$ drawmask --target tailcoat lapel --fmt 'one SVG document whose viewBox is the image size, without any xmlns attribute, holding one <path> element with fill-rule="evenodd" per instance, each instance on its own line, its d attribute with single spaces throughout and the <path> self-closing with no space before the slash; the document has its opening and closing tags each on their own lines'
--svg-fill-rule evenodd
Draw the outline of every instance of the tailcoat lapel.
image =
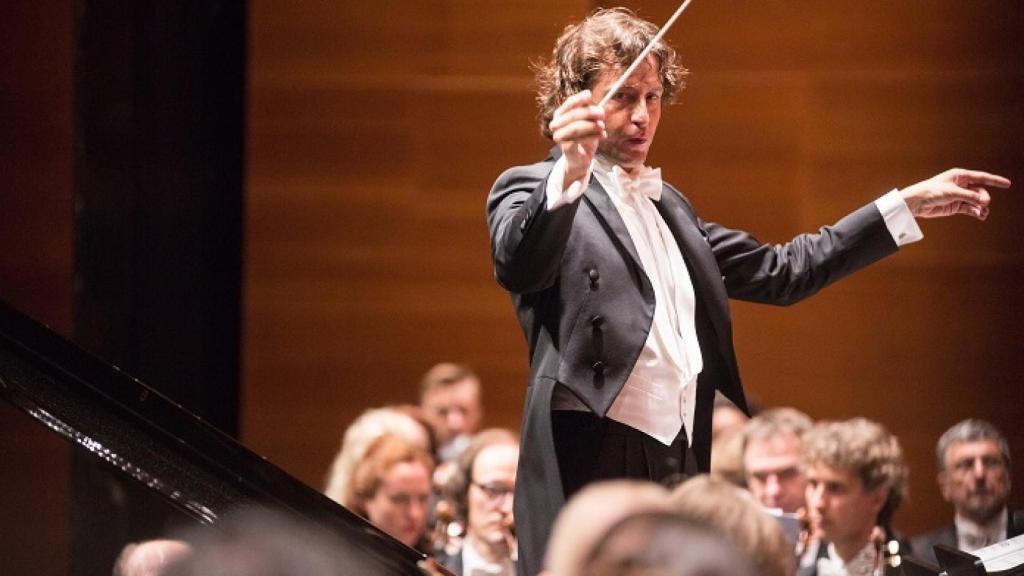
<svg viewBox="0 0 1024 576">
<path fill-rule="evenodd" d="M 643 269 L 638 253 L 624 222 L 607 191 L 600 184 L 596 178 L 592 178 L 591 182 L 584 194 L 584 199 L 592 209 L 606 228 L 612 238 L 616 240 L 629 256 L 632 270 L 645 295 L 653 296 L 653 289 L 647 276 Z"/>
<path fill-rule="evenodd" d="M 718 266 L 707 238 L 698 226 L 695 218 L 674 189 L 665 185 L 661 200 L 654 203 L 675 238 L 684 257 L 690 268 L 691 277 L 713 323 L 720 345 L 728 346 L 732 334 L 729 326 L 728 299 Z"/>
<path fill-rule="evenodd" d="M 722 276 L 708 238 L 700 227 L 692 210 L 674 188 L 666 185 L 663 189 L 661 200 L 654 203 L 675 238 L 690 272 L 691 280 L 698 295 L 697 300 L 703 303 L 705 313 L 710 321 L 718 351 L 722 354 L 725 367 L 731 377 L 718 383 L 719 390 L 745 412 L 747 407 L 744 393 L 739 385 L 739 376 L 732 345 L 731 320 L 724 276 Z"/>
<path fill-rule="evenodd" d="M 654 203 L 676 239 L 685 261 L 691 266 L 691 275 L 707 307 L 721 345 L 727 346 L 731 337 L 728 310 L 728 297 L 723 283 L 719 281 L 719 269 L 706 237 L 698 226 L 695 218 L 674 189 L 665 185 L 661 200 Z M 584 198 L 632 260 L 631 264 L 646 291 L 649 287 L 649 280 L 644 272 L 638 253 L 622 218 L 607 192 L 596 179 L 592 180 L 585 193 Z"/>
<path fill-rule="evenodd" d="M 649 281 L 643 269 L 638 253 L 626 227 L 625 223 L 607 192 L 595 177 L 591 174 L 591 178 L 583 198 L 606 228 L 612 238 L 618 241 L 624 251 L 629 255 L 634 273 L 641 279 L 645 292 L 653 294 Z M 558 146 L 553 146 L 550 151 L 547 160 L 553 162 L 558 160 L 562 155 L 561 151 Z"/>
</svg>

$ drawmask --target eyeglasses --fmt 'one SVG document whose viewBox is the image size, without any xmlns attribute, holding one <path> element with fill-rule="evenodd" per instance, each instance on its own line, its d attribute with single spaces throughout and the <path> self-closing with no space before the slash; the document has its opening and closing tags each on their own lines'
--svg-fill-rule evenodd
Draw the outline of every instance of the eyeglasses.
<svg viewBox="0 0 1024 576">
<path fill-rule="evenodd" d="M 475 482 L 471 484 L 480 489 L 491 501 L 496 501 L 508 495 L 512 495 L 514 491 L 513 487 L 497 482 L 493 482 L 484 484 Z"/>
</svg>

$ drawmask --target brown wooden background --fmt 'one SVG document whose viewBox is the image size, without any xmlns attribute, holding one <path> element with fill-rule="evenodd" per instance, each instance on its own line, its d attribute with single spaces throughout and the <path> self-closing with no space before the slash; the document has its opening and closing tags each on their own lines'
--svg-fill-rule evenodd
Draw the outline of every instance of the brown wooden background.
<svg viewBox="0 0 1024 576">
<path fill-rule="evenodd" d="M 1024 5 L 1015 0 L 986 2 L 916 1 L 696 1 L 669 36 L 694 75 L 680 102 L 664 115 L 653 159 L 707 217 L 754 232 L 777 242 L 829 222 L 882 193 L 961 163 L 1017 177 L 1018 189 L 998 196 L 991 221 L 926 222 L 926 242 L 788 311 L 740 304 L 734 309 L 737 342 L 747 387 L 763 404 L 793 404 L 818 417 L 843 418 L 861 414 L 882 421 L 901 437 L 914 465 L 913 499 L 897 519 L 900 526 L 914 532 L 948 518 L 933 486 L 932 444 L 941 430 L 963 416 L 983 416 L 998 422 L 1022 447 L 1022 339 L 1020 219 L 1024 122 Z M 525 347 L 507 297 L 492 279 L 484 214 L 484 196 L 503 167 L 538 160 L 548 148 L 535 129 L 529 61 L 546 56 L 561 27 L 591 10 L 593 2 L 386 1 L 371 3 L 304 2 L 251 4 L 243 430 L 247 443 L 313 485 L 319 484 L 347 423 L 367 406 L 415 401 L 418 376 L 438 360 L 460 360 L 475 366 L 485 383 L 488 424 L 517 427 L 527 369 Z M 663 22 L 676 6 L 670 0 L 627 3 L 655 22 Z"/>
<path fill-rule="evenodd" d="M 833 220 L 881 193 L 958 164 L 990 169 L 1016 179 L 1015 189 L 997 196 L 990 221 L 926 222 L 927 240 L 790 310 L 736 304 L 734 310 L 736 337 L 747 388 L 764 404 L 793 404 L 817 417 L 867 416 L 882 421 L 901 437 L 913 466 L 912 500 L 897 517 L 897 525 L 911 534 L 949 518 L 933 489 L 932 447 L 937 434 L 960 417 L 983 416 L 1005 429 L 1019 453 L 1024 450 L 1021 287 L 1024 261 L 1018 223 L 1024 212 L 1024 4 L 1017 0 L 697 1 L 669 36 L 693 74 L 689 87 L 663 120 L 652 160 L 689 196 L 704 216 L 778 241 Z M 590 11 L 593 2 L 380 1 L 366 2 L 250 2 L 243 441 L 307 482 L 318 487 L 345 425 L 367 406 L 414 401 L 418 375 L 439 359 L 472 363 L 486 382 L 487 425 L 517 426 L 526 374 L 525 348 L 506 295 L 492 280 L 482 202 L 494 178 L 505 166 L 535 161 L 548 148 L 534 127 L 529 60 L 544 57 L 564 24 Z M 5 3 L 0 20 L 0 174 L 0 296 L 69 335 L 72 297 L 72 8 L 62 2 Z M 34 433 L 33 425 L 3 412 L 0 487 L 0 541 L 35 528 L 39 573 L 62 573 L 66 499 L 67 451 Z M 675 9 L 673 1 L 628 2 L 658 24 Z M 47 482 L 51 488 L 34 500 L 20 499 Z"/>
<path fill-rule="evenodd" d="M 73 113 L 72 100 L 74 40 L 71 5 L 65 1 L 0 3 L 0 210 L 0 297 L 70 338 L 72 328 Z M 0 572 L 13 574 L 30 565 L 32 574 L 66 574 L 68 569 L 70 451 L 66 443 L 0 399 Z"/>
</svg>

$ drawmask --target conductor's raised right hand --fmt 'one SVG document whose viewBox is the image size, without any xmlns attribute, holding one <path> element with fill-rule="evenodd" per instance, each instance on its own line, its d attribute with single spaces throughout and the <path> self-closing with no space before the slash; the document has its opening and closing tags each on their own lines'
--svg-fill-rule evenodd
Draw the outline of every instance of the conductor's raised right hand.
<svg viewBox="0 0 1024 576">
<path fill-rule="evenodd" d="M 554 142 L 559 146 L 567 162 L 565 181 L 571 182 L 585 177 L 596 152 L 600 142 L 607 137 L 604 120 L 604 109 L 593 103 L 593 96 L 590 90 L 584 90 L 566 99 L 556 110 L 549 125 Z"/>
</svg>

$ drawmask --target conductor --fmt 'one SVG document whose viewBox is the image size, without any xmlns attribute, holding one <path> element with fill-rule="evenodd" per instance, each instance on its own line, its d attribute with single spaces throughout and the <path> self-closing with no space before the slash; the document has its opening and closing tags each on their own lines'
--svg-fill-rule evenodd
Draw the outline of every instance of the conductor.
<svg viewBox="0 0 1024 576">
<path fill-rule="evenodd" d="M 1009 180 L 980 171 L 953 169 L 881 197 L 830 225 L 781 245 L 762 244 L 750 234 L 700 219 L 685 196 L 645 162 L 656 134 L 663 107 L 681 88 L 686 74 L 672 48 L 660 40 L 603 108 L 596 104 L 657 33 L 657 27 L 624 9 L 599 10 L 561 33 L 548 63 L 538 72 L 541 130 L 555 145 L 543 161 L 509 169 L 499 176 L 486 201 L 495 276 L 511 296 L 528 344 L 531 368 L 525 403 L 515 499 L 520 574 L 538 574 L 553 519 L 568 497 L 594 479 L 635 478 L 663 481 L 709 468 L 711 408 L 716 389 L 742 408 L 746 406 L 732 341 L 728 298 L 780 305 L 793 303 L 923 237 L 915 219 L 962 214 L 983 220 L 989 215 L 989 187 L 1007 188 Z"/>
</svg>

